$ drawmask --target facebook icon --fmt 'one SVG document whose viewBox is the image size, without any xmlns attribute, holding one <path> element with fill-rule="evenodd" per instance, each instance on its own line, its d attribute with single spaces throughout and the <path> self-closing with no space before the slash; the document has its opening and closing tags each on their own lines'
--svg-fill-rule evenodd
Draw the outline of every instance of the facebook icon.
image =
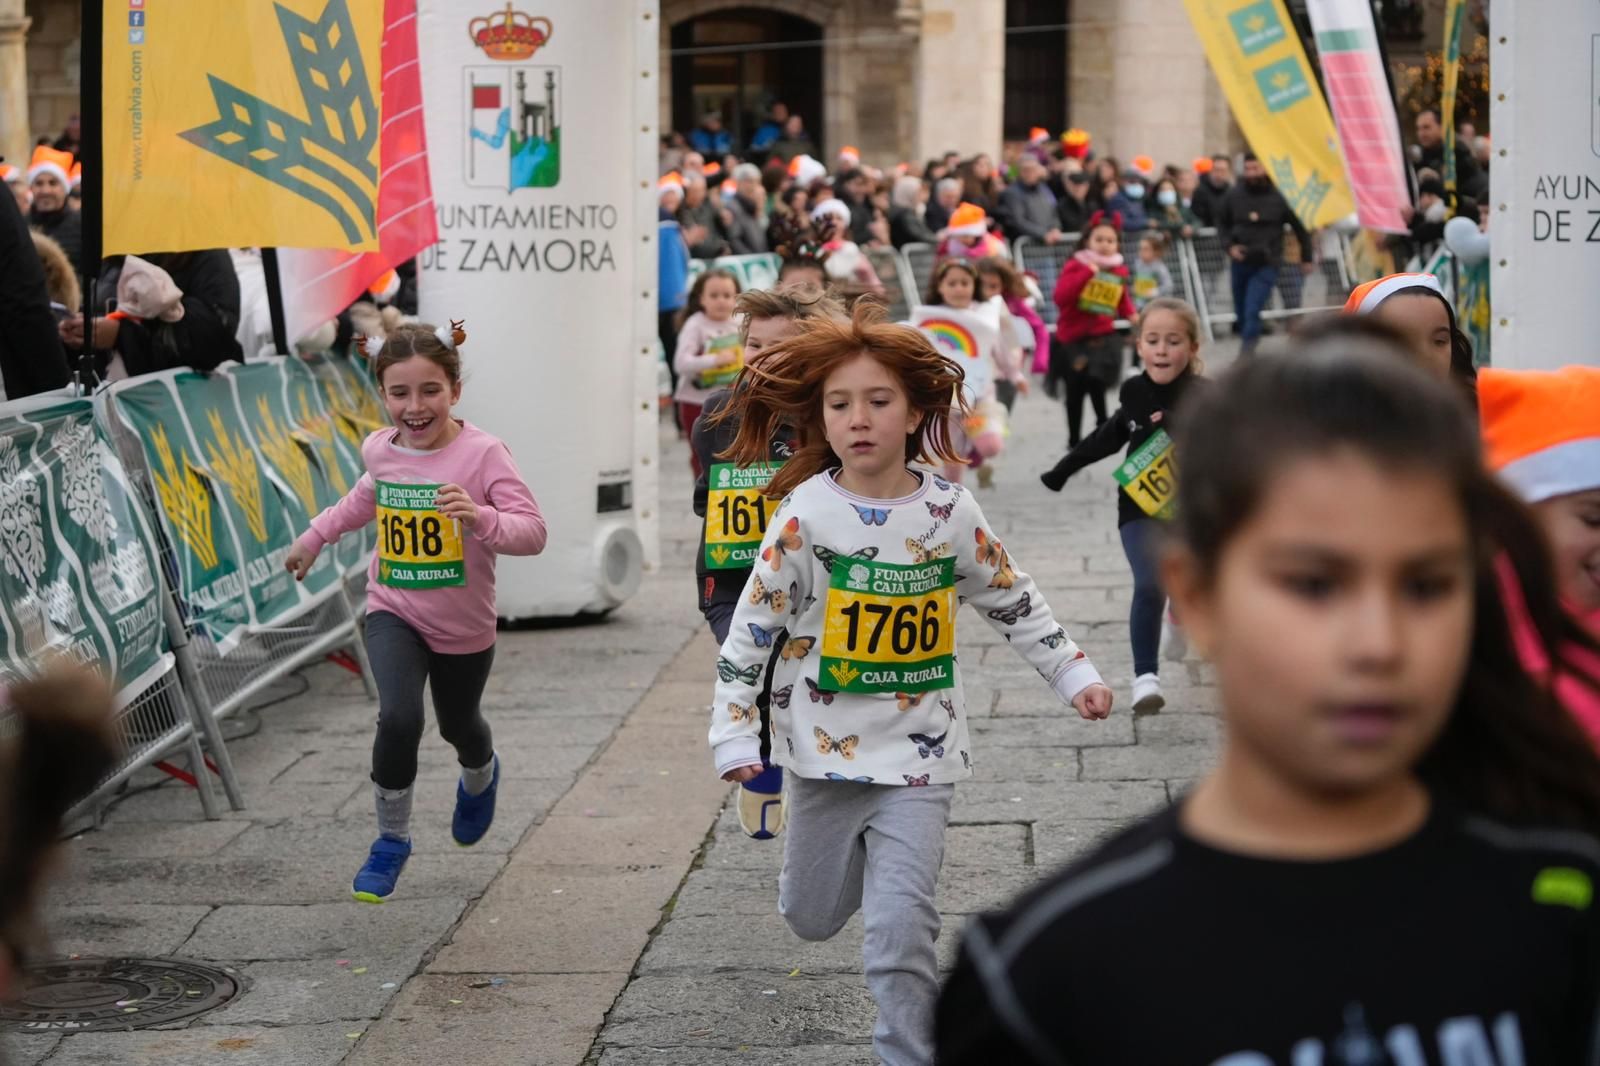
<svg viewBox="0 0 1600 1066">
<path fill-rule="evenodd" d="M 141 26 L 145 25 L 145 11 L 129 11 L 129 26 Z"/>
</svg>

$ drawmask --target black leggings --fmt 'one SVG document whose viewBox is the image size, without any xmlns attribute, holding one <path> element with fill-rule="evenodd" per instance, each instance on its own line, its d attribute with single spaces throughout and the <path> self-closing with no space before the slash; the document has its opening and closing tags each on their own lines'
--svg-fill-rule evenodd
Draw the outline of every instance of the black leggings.
<svg viewBox="0 0 1600 1066">
<path fill-rule="evenodd" d="M 423 686 L 429 680 L 441 737 L 455 748 L 460 765 L 474 769 L 488 764 L 493 756 L 492 733 L 480 710 L 480 701 L 494 657 L 494 647 L 470 654 L 444 654 L 432 651 L 417 631 L 394 613 L 380 611 L 367 614 L 365 644 L 379 693 L 379 717 L 372 762 L 372 780 L 382 788 L 396 790 L 411 787 L 417 774 L 418 751 L 424 726 Z"/>
<path fill-rule="evenodd" d="M 1104 423 L 1107 417 L 1106 398 L 1107 386 L 1091 375 L 1087 369 L 1069 369 L 1066 375 L 1066 415 L 1069 432 L 1069 446 L 1076 446 L 1081 440 L 1082 407 L 1085 396 L 1089 398 L 1097 420 L 1097 426 Z"/>
</svg>

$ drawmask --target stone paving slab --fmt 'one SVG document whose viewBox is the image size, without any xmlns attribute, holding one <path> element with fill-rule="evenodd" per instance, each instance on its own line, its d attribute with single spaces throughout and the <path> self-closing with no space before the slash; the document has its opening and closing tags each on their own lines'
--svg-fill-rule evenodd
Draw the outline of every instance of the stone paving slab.
<svg viewBox="0 0 1600 1066">
<path fill-rule="evenodd" d="M 599 1059 L 599 1066 L 749 1066 L 754 1057 L 747 1046 L 731 1050 L 696 1047 L 613 1047 L 605 1051 Z M 818 1045 L 796 1048 L 760 1048 L 759 1061 L 765 1066 L 871 1066 L 874 1060 L 869 1047 L 862 1045 L 845 1046 Z"/>
<path fill-rule="evenodd" d="M 708 1055 L 704 1058 L 682 1057 L 680 1062 L 723 1061 L 709 1056 L 711 1049 L 762 1048 L 762 1061 L 768 1047 L 807 1048 L 861 1042 L 870 1031 L 875 1011 L 860 974 L 820 977 L 804 974 L 791 978 L 784 974 L 750 972 L 663 976 L 642 975 L 630 984 L 609 1015 L 603 1041 L 607 1046 L 692 1048 Z M 870 1061 L 870 1051 L 863 1047 L 853 1053 Z M 859 1057 L 841 1060 L 848 1062 L 864 1061 Z"/>
<path fill-rule="evenodd" d="M 285 1027 L 241 1026 L 199 1026 L 183 1030 L 145 1030 L 122 1033 L 84 1033 L 65 1038 L 48 1060 L 49 1066 L 216 1066 L 220 1063 L 234 1066 L 334 1066 L 344 1060 L 360 1033 L 360 1026 L 341 1022 L 318 1025 L 297 1025 Z"/>
<path fill-rule="evenodd" d="M 228 1005 L 199 1019 L 201 1024 L 229 1026 L 249 1025 L 298 1026 L 340 1022 L 362 1022 L 379 1016 L 401 982 L 416 968 L 419 953 L 373 958 L 358 954 L 344 967 L 331 958 L 311 960 L 263 960 L 237 966 L 248 986 L 245 992 Z"/>
<path fill-rule="evenodd" d="M 62 1038 L 55 1035 L 42 1035 L 11 1033 L 0 1033 L 0 1062 L 4 1062 L 11 1066 L 36 1066 L 47 1059 L 51 1053 L 57 1049 Z"/>
<path fill-rule="evenodd" d="M 209 912 L 183 946 L 184 956 L 233 962 L 267 959 L 372 959 L 405 952 L 420 957 L 460 915 L 467 901 L 456 899 L 392 899 L 380 906 L 346 902 L 275 906 L 227 905 Z"/>
</svg>

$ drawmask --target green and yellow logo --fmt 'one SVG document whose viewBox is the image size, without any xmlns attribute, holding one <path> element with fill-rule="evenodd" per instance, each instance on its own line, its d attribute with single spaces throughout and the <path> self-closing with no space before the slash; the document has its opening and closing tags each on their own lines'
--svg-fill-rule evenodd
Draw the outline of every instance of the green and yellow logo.
<svg viewBox="0 0 1600 1066">
<path fill-rule="evenodd" d="M 1300 59 L 1295 56 L 1288 56 L 1255 72 L 1255 79 L 1263 101 L 1270 112 L 1278 112 L 1286 109 L 1311 95 L 1311 87 L 1304 74 Z"/>
<path fill-rule="evenodd" d="M 208 570 L 218 566 L 218 554 L 213 540 L 210 493 L 184 451 L 175 459 L 164 427 L 156 424 L 151 431 L 151 442 L 156 452 L 159 468 L 151 471 L 163 512 L 178 537 L 189 549 L 203 568 Z"/>
<path fill-rule="evenodd" d="M 308 117 L 303 119 L 212 74 L 207 75 L 218 116 L 215 121 L 180 133 L 185 140 L 276 184 L 334 217 L 352 245 L 375 239 L 375 207 L 378 185 L 379 108 L 369 81 L 346 0 L 331 0 L 315 22 L 276 4 L 280 28 L 302 97 L 294 106 Z"/>
<path fill-rule="evenodd" d="M 708 550 L 711 557 L 719 566 L 726 563 L 731 556 L 731 551 L 724 546 L 718 545 Z"/>
<path fill-rule="evenodd" d="M 1228 20 L 1240 49 L 1245 56 L 1252 56 L 1284 40 L 1287 34 L 1272 0 L 1261 0 L 1228 14 Z"/>
<path fill-rule="evenodd" d="M 259 543 L 266 543 L 268 536 L 259 471 L 254 451 L 240 435 L 230 433 L 219 413 L 214 409 L 207 411 L 207 419 L 216 440 L 207 444 L 211 468 L 216 478 L 225 484 L 232 499 L 244 516 L 249 530 Z"/>
<path fill-rule="evenodd" d="M 860 676 L 860 671 L 848 662 L 837 662 L 828 667 L 828 671 L 841 688 L 848 686 Z"/>
</svg>

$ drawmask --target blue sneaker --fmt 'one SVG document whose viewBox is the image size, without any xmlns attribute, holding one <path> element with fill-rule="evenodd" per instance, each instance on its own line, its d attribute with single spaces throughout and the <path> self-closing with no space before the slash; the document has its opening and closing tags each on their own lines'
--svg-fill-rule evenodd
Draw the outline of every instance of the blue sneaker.
<svg viewBox="0 0 1600 1066">
<path fill-rule="evenodd" d="M 452 824 L 452 836 L 456 843 L 463 847 L 470 847 L 481 840 L 493 823 L 500 775 L 500 762 L 497 754 L 494 759 L 494 770 L 491 783 L 481 794 L 474 796 L 468 794 L 462 782 L 458 780 L 457 798 Z"/>
<path fill-rule="evenodd" d="M 369 903 L 380 904 L 394 891 L 401 871 L 412 851 L 411 841 L 401 841 L 381 835 L 373 844 L 367 860 L 353 881 L 353 893 L 356 900 Z"/>
<path fill-rule="evenodd" d="M 783 794 L 783 772 L 781 767 L 768 765 L 758 776 L 741 784 L 738 800 L 738 812 L 741 826 L 751 838 L 761 840 L 774 839 L 783 829 L 785 818 L 785 806 Z"/>
</svg>

